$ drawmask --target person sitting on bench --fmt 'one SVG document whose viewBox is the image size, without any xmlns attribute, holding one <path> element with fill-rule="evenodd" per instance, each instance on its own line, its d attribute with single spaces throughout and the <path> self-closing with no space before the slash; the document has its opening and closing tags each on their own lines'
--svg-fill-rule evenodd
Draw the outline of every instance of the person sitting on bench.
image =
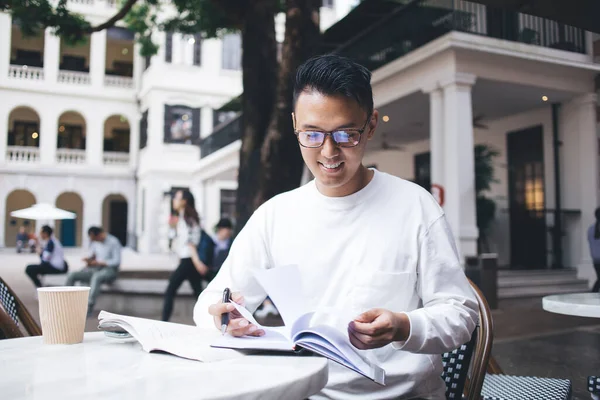
<svg viewBox="0 0 600 400">
<path fill-rule="evenodd" d="M 64 274 L 68 272 L 68 266 L 64 258 L 63 248 L 59 240 L 53 236 L 53 230 L 49 225 L 44 225 L 41 230 L 40 237 L 45 244 L 44 248 L 39 251 L 41 262 L 40 264 L 30 265 L 27 266 L 25 271 L 36 287 L 37 288 L 44 286 L 40 280 L 40 275 L 53 274 Z"/>
</svg>

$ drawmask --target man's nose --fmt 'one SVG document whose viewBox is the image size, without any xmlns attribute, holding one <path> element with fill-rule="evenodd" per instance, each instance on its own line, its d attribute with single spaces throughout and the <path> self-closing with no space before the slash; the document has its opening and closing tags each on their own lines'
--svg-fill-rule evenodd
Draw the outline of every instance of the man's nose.
<svg viewBox="0 0 600 400">
<path fill-rule="evenodd" d="M 328 135 L 325 139 L 324 143 L 321 149 L 321 155 L 326 158 L 333 158 L 339 154 L 339 148 L 331 136 Z"/>
</svg>

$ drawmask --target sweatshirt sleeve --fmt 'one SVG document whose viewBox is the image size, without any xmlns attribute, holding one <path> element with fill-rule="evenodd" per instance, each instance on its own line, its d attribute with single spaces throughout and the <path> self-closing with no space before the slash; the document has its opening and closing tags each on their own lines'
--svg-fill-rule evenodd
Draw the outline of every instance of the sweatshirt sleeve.
<svg viewBox="0 0 600 400">
<path fill-rule="evenodd" d="M 229 287 L 232 292 L 241 292 L 245 300 L 245 306 L 250 312 L 254 312 L 266 297 L 266 293 L 254 278 L 253 270 L 271 268 L 270 256 L 265 242 L 266 230 L 265 210 L 263 206 L 256 211 L 236 237 L 232 244 L 227 258 L 216 276 L 200 295 L 194 308 L 194 322 L 201 328 L 214 327 L 213 317 L 208 314 L 209 305 L 220 302 L 224 288 Z"/>
<path fill-rule="evenodd" d="M 461 267 L 453 236 L 443 214 L 432 223 L 422 238 L 419 251 L 418 276 L 417 288 L 419 296 L 422 300 L 423 307 L 406 313 L 410 321 L 411 327 L 409 337 L 406 341 L 391 343 L 394 348 L 415 353 L 434 354 L 439 354 L 456 349 L 461 345 L 469 341 L 478 320 L 478 305 L 472 289 Z"/>
</svg>

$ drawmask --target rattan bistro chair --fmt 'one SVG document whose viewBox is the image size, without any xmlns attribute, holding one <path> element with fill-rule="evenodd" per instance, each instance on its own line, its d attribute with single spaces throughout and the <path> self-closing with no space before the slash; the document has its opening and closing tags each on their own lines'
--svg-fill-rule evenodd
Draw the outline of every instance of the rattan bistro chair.
<svg viewBox="0 0 600 400">
<path fill-rule="evenodd" d="M 10 339 L 14 338 L 23 337 L 23 335 L 14 321 L 7 314 L 1 306 L 0 308 L 0 340 L 5 339 Z"/>
<path fill-rule="evenodd" d="M 469 281 L 474 291 L 479 307 L 479 320 L 470 341 L 453 351 L 442 355 L 443 365 L 442 377 L 446 385 L 446 399 L 454 399 L 479 400 L 493 343 L 493 323 L 490 309 L 484 296 L 476 285 Z"/>
<path fill-rule="evenodd" d="M 40 336 L 42 333 L 41 329 L 24 305 L 4 280 L 0 276 L 0 302 L 7 315 L 12 319 L 17 326 L 21 323 L 29 335 L 34 336 Z"/>
</svg>

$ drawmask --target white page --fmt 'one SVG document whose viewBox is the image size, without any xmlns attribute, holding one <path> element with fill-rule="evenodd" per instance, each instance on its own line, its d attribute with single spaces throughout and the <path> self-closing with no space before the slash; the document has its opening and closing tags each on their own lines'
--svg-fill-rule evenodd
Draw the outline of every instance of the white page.
<svg viewBox="0 0 600 400">
<path fill-rule="evenodd" d="M 255 271 L 255 277 L 258 282 L 268 294 L 276 306 L 286 326 L 291 328 L 296 320 L 309 311 L 304 306 L 304 296 L 302 286 L 302 279 L 297 265 L 289 265 L 270 269 Z"/>
<path fill-rule="evenodd" d="M 201 329 L 194 326 L 153 320 L 110 313 L 102 310 L 98 317 L 101 323 L 105 321 L 114 323 L 122 327 L 138 340 L 145 351 L 160 350 L 185 358 L 207 362 L 240 357 L 244 354 L 231 350 L 214 349 L 209 344 L 221 333 L 216 329 Z"/>
</svg>

